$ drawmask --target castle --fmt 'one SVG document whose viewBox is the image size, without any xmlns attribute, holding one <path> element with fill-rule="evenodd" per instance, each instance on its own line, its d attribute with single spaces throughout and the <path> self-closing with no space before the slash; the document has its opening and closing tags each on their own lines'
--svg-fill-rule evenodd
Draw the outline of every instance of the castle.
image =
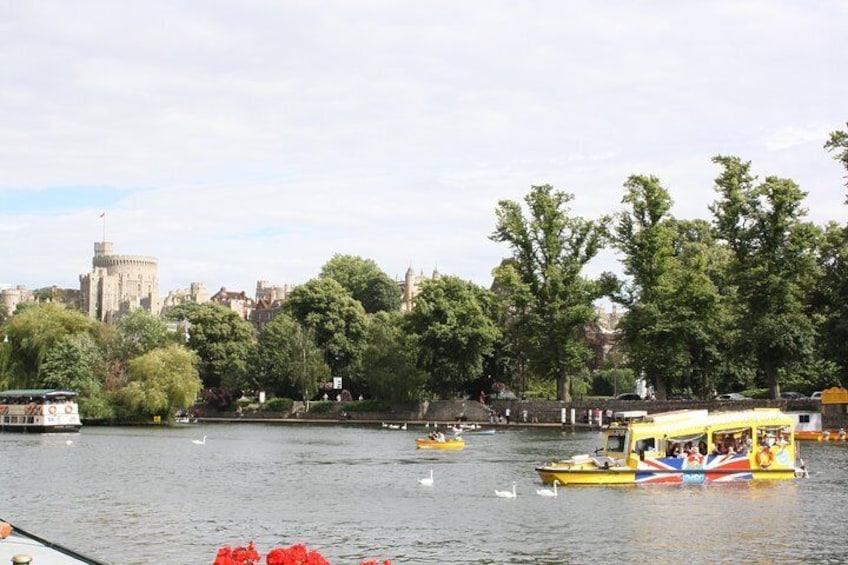
<svg viewBox="0 0 848 565">
<path fill-rule="evenodd" d="M 122 315 L 139 308 L 151 313 L 158 315 L 161 309 L 158 284 L 158 262 L 154 257 L 135 255 L 113 255 L 113 243 L 104 241 L 94 243 L 94 254 L 91 272 L 80 276 L 80 309 L 90 317 L 105 322 L 114 322 Z"/>
</svg>

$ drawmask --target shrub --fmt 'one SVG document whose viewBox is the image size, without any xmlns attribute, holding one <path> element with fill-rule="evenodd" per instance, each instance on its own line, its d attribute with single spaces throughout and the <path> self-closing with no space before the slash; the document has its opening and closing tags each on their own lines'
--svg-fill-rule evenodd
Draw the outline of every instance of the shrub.
<svg viewBox="0 0 848 565">
<path fill-rule="evenodd" d="M 385 401 L 374 399 L 369 399 L 356 402 L 346 403 L 344 405 L 344 409 L 348 412 L 391 412 L 391 406 Z"/>
<path fill-rule="evenodd" d="M 285 413 L 290 412 L 293 405 L 293 400 L 288 398 L 280 397 L 276 397 L 266 401 L 262 407 L 262 412 L 270 412 Z"/>
</svg>

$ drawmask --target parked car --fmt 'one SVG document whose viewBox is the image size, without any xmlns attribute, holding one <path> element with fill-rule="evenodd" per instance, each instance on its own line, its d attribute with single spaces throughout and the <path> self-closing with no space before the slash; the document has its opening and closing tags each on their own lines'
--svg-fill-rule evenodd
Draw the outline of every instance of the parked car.
<svg viewBox="0 0 848 565">
<path fill-rule="evenodd" d="M 780 394 L 781 399 L 801 399 L 808 398 L 804 394 L 797 392 L 791 391 L 787 391 Z"/>
<path fill-rule="evenodd" d="M 816 391 L 812 393 L 810 397 L 812 399 L 821 400 L 822 395 L 822 391 Z"/>
<path fill-rule="evenodd" d="M 639 400 L 643 400 L 641 396 L 635 393 L 621 393 L 615 397 L 615 400 L 624 400 L 628 401 Z"/>
<path fill-rule="evenodd" d="M 750 398 L 743 395 L 739 393 L 727 393 L 716 396 L 716 400 L 751 400 Z"/>
</svg>

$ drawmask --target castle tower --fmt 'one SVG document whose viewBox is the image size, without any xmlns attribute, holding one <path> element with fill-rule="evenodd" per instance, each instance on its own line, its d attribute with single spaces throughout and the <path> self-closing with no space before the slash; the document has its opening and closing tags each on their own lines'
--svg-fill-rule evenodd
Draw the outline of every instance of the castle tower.
<svg viewBox="0 0 848 565">
<path fill-rule="evenodd" d="M 107 322 L 117 321 L 121 316 L 139 308 L 158 316 L 161 309 L 158 285 L 158 263 L 155 257 L 135 255 L 113 255 L 113 242 L 102 241 L 94 243 L 94 256 L 92 260 L 92 272 L 80 276 L 81 304 L 82 311 L 92 318 Z"/>
</svg>

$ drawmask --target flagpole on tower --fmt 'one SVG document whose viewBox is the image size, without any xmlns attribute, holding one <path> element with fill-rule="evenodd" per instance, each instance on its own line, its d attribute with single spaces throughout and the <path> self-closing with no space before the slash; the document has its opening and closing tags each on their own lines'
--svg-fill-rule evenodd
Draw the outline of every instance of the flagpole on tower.
<svg viewBox="0 0 848 565">
<path fill-rule="evenodd" d="M 105 244 L 106 240 L 106 215 L 105 211 L 101 213 L 100 217 L 103 221 L 103 238 L 102 240 Z"/>
</svg>

